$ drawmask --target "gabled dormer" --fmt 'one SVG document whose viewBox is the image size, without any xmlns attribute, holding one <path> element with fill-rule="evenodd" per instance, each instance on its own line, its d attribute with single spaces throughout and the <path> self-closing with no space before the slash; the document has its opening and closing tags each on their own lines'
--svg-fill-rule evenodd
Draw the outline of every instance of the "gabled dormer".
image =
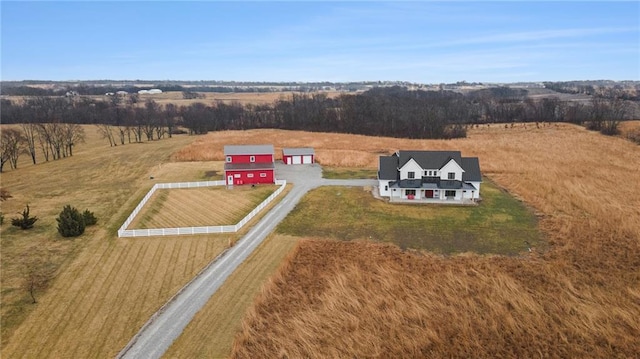
<svg viewBox="0 0 640 359">
<path fill-rule="evenodd" d="M 399 170 L 400 176 L 400 180 L 409 179 L 421 179 L 424 171 L 422 167 L 411 157 Z"/>
<path fill-rule="evenodd" d="M 451 180 L 462 181 L 463 177 L 464 170 L 461 166 L 455 159 L 451 158 L 446 164 L 441 167 L 439 171 L 440 173 L 439 178 L 443 180 Z"/>
</svg>

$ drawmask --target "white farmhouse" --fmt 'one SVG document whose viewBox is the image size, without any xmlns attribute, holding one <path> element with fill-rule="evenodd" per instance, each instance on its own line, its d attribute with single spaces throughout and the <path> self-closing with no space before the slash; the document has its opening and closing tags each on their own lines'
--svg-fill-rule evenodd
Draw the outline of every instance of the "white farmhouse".
<svg viewBox="0 0 640 359">
<path fill-rule="evenodd" d="M 380 197 L 388 197 L 391 201 L 410 200 L 426 202 L 455 201 L 462 203 L 469 200 L 474 201 L 480 198 L 480 185 L 482 181 L 478 157 L 461 157 L 460 151 L 399 151 L 390 156 L 381 156 L 379 160 L 379 167 L 378 176 Z"/>
</svg>

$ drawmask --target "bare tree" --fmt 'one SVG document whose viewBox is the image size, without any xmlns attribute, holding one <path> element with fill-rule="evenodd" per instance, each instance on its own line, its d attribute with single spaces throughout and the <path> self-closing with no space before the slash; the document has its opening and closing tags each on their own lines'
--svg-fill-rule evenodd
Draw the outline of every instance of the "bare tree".
<svg viewBox="0 0 640 359">
<path fill-rule="evenodd" d="M 61 134 L 63 145 L 63 152 L 64 156 L 73 156 L 73 148 L 77 143 L 81 143 L 85 142 L 85 135 L 84 128 L 77 124 L 66 123 L 61 125 Z"/>
<path fill-rule="evenodd" d="M 37 303 L 36 296 L 37 292 L 41 291 L 47 288 L 55 273 L 55 266 L 49 258 L 38 250 L 36 249 L 32 249 L 23 256 L 22 264 L 23 262 L 23 279 L 22 286 L 30 296 L 33 304 Z"/>
<path fill-rule="evenodd" d="M 36 164 L 36 139 L 38 135 L 37 126 L 35 123 L 28 122 L 30 123 L 25 123 L 21 124 L 21 126 L 24 137 L 27 150 L 32 159 L 33 164 Z"/>
<path fill-rule="evenodd" d="M 4 164 L 9 161 L 11 168 L 16 169 L 19 156 L 24 150 L 24 138 L 22 134 L 19 130 L 12 128 L 7 128 L 2 130 L 2 133 L 0 137 L 0 172 L 2 172 Z"/>
<path fill-rule="evenodd" d="M 102 138 L 106 138 L 109 142 L 111 147 L 117 146 L 117 145 L 113 132 L 113 126 L 109 124 L 97 124 L 95 126 L 98 128 L 98 132 L 101 134 Z"/>
</svg>

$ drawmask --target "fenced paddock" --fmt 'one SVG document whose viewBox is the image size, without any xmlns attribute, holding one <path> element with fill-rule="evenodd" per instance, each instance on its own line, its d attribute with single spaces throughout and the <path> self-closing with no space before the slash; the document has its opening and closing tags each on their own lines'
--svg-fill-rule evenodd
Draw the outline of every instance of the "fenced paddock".
<svg viewBox="0 0 640 359">
<path fill-rule="evenodd" d="M 162 228 L 140 229 L 127 229 L 142 210 L 147 203 L 158 189 L 182 189 L 219 186 L 226 186 L 225 181 L 207 181 L 195 182 L 163 183 L 155 184 L 136 207 L 118 231 L 118 237 L 140 237 L 155 236 L 178 235 L 206 234 L 227 233 L 231 233 L 236 232 L 240 229 L 280 194 L 286 186 L 286 181 L 282 180 L 277 180 L 275 184 L 281 186 L 257 206 L 241 220 L 234 225 L 199 226 L 193 227 Z"/>
</svg>

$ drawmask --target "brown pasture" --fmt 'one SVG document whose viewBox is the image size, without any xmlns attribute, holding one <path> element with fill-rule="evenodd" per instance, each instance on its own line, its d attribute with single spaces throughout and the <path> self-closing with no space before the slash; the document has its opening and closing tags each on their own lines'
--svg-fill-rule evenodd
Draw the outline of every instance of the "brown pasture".
<svg viewBox="0 0 640 359">
<path fill-rule="evenodd" d="M 263 285 L 276 271 L 282 261 L 297 243 L 299 238 L 281 235 L 270 235 L 229 278 L 198 313 L 172 345 L 164 356 L 168 358 L 223 358 L 229 355 L 235 334 L 241 329 L 242 319 L 258 294 Z"/>
<path fill-rule="evenodd" d="M 263 185 L 255 187 L 245 186 L 237 186 L 231 189 L 221 186 L 184 189 L 160 189 L 155 192 L 139 214 L 130 225 L 128 229 L 167 228 L 203 226 L 230 225 L 236 224 L 257 206 L 263 200 L 275 191 L 277 187 L 272 185 Z"/>
<path fill-rule="evenodd" d="M 170 139 L 111 147 L 98 134 L 94 126 L 85 126 L 88 141 L 77 146 L 73 157 L 31 165 L 24 155 L 17 170 L 1 173 L 2 187 L 14 197 L 1 203 L 5 221 L 0 230 L 2 280 L 1 284 L 2 358 L 28 358 L 113 357 L 131 338 L 150 316 L 183 285 L 233 241 L 237 236 L 213 235 L 133 239 L 118 239 L 115 232 L 153 183 L 203 180 L 222 167 L 221 162 L 167 163 L 171 153 L 191 142 L 194 137 L 176 136 Z M 48 290 L 36 292 L 37 304 L 32 304 L 27 291 L 22 288 L 25 258 L 40 256 L 52 262 L 57 270 Z M 64 239 L 57 234 L 55 218 L 67 203 L 81 210 L 90 209 L 96 214 L 99 223 L 75 239 Z M 39 218 L 32 230 L 22 231 L 7 224 L 28 202 L 32 213 Z"/>
<path fill-rule="evenodd" d="M 304 241 L 271 281 L 244 320 L 242 332 L 236 336 L 232 358 L 283 357 L 636 357 L 640 350 L 640 206 L 640 148 L 625 139 L 605 136 L 568 124 L 552 124 L 539 128 L 530 125 L 508 128 L 494 125 L 471 130 L 468 138 L 447 141 L 429 140 L 409 140 L 326 134 L 262 132 L 257 136 L 250 132 L 221 134 L 225 140 L 243 143 L 273 143 L 277 146 L 289 146 L 306 141 L 315 147 L 322 164 L 333 165 L 346 161 L 353 166 L 374 167 L 377 154 L 398 149 L 460 149 L 465 156 L 478 156 L 484 174 L 516 196 L 534 207 L 540 216 L 540 226 L 549 240 L 549 248 L 515 257 L 485 256 L 470 254 L 446 257 L 424 253 L 404 252 L 395 247 L 363 242 Z M 188 148 L 195 149 L 202 144 L 195 142 Z"/>
</svg>

